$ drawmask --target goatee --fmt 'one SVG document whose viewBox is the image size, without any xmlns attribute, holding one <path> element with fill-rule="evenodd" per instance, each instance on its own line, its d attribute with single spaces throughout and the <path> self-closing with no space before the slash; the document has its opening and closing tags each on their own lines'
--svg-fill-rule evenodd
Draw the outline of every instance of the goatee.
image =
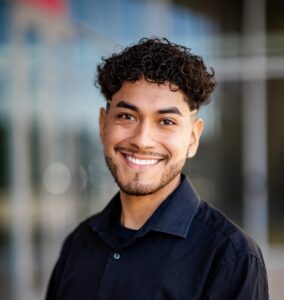
<svg viewBox="0 0 284 300">
<path fill-rule="evenodd" d="M 178 176 L 179 176 L 186 161 L 186 158 L 185 158 L 177 163 L 172 164 L 171 166 L 169 162 L 158 162 L 167 164 L 166 165 L 165 169 L 160 179 L 157 183 L 153 182 L 154 183 L 147 183 L 143 182 L 143 173 L 138 172 L 134 174 L 132 179 L 127 182 L 123 182 L 120 177 L 118 173 L 119 173 L 118 167 L 113 161 L 112 157 L 105 155 L 105 160 L 108 167 L 115 181 L 119 187 L 125 194 L 139 196 L 143 196 L 152 194 L 158 191 L 167 185 L 172 181 Z"/>
</svg>

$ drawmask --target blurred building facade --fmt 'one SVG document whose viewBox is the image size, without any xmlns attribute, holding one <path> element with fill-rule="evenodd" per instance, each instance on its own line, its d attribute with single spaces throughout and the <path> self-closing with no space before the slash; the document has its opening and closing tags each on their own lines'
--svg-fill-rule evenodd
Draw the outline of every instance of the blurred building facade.
<svg viewBox="0 0 284 300">
<path fill-rule="evenodd" d="M 193 52 L 203 56 L 208 66 L 212 66 L 216 71 L 218 86 L 210 105 L 201 109 L 200 114 L 205 120 L 206 128 L 198 156 L 184 168 L 202 197 L 219 208 L 246 230 L 261 244 L 268 258 L 277 244 L 277 255 L 281 256 L 284 239 L 282 165 L 282 153 L 284 146 L 284 126 L 282 114 L 284 103 L 281 99 L 284 87 L 284 23 L 282 19 L 283 5 L 277 1 L 251 0 L 247 1 L 143 0 L 81 0 L 20 0 L 16 1 L 0 0 L 0 166 L 2 170 L 0 174 L 0 288 L 3 299 L 19 299 L 30 300 L 43 298 L 48 278 L 64 238 L 83 219 L 101 209 L 113 195 L 117 189 L 105 165 L 98 134 L 98 111 L 105 101 L 94 86 L 96 66 L 100 59 L 145 36 L 163 36 L 192 48 Z"/>
</svg>

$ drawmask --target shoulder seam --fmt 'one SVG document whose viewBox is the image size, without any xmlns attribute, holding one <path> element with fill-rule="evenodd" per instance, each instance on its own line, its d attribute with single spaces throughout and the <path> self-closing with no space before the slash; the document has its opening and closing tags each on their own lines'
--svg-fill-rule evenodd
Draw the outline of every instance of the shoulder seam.
<svg viewBox="0 0 284 300">
<path fill-rule="evenodd" d="M 266 274 L 266 269 L 264 264 L 260 258 L 254 254 L 252 253 L 245 253 L 240 255 L 236 254 L 233 258 L 233 256 L 227 257 L 229 258 L 224 259 L 217 264 L 216 267 L 216 271 L 219 271 L 227 265 L 228 265 L 234 261 L 237 261 L 235 260 L 240 259 L 246 257 L 250 257 L 254 258 L 258 262 L 262 269 Z"/>
</svg>

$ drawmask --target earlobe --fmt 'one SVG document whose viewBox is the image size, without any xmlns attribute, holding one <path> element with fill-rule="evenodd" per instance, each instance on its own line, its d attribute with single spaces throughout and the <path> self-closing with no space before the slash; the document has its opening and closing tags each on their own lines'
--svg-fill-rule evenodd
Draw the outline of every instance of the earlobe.
<svg viewBox="0 0 284 300">
<path fill-rule="evenodd" d="M 192 129 L 190 142 L 187 154 L 187 158 L 189 158 L 193 157 L 196 153 L 199 145 L 199 141 L 203 131 L 204 125 L 203 120 L 201 119 L 196 119 L 194 122 Z"/>
<path fill-rule="evenodd" d="M 106 115 L 107 113 L 105 109 L 103 108 L 101 108 L 100 111 L 99 122 L 100 134 L 101 142 L 104 143 L 105 129 L 106 119 Z"/>
</svg>

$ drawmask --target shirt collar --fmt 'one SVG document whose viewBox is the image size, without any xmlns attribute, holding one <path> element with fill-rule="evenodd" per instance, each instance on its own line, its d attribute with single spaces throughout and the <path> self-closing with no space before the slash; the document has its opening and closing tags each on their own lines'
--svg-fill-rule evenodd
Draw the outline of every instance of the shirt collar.
<svg viewBox="0 0 284 300">
<path fill-rule="evenodd" d="M 167 198 L 159 207 L 139 231 L 137 237 L 145 234 L 150 231 L 157 231 L 186 238 L 191 224 L 199 205 L 199 197 L 188 178 L 182 174 L 181 177 L 181 181 L 178 187 Z M 95 231 L 108 231 L 115 226 L 115 222 L 119 219 L 121 208 L 119 193 L 114 196 L 114 197 L 102 212 L 91 218 L 90 223 L 91 228 Z"/>
<path fill-rule="evenodd" d="M 145 227 L 149 229 L 149 230 L 163 232 L 169 234 L 175 235 L 181 237 L 186 238 L 191 224 L 199 205 L 199 197 L 192 185 L 187 177 L 182 174 L 180 184 L 174 192 L 164 201 L 147 222 Z"/>
<path fill-rule="evenodd" d="M 118 192 L 102 211 L 90 219 L 89 226 L 95 231 L 105 230 L 111 227 L 115 224 L 119 218 L 121 210 L 120 197 Z"/>
</svg>

